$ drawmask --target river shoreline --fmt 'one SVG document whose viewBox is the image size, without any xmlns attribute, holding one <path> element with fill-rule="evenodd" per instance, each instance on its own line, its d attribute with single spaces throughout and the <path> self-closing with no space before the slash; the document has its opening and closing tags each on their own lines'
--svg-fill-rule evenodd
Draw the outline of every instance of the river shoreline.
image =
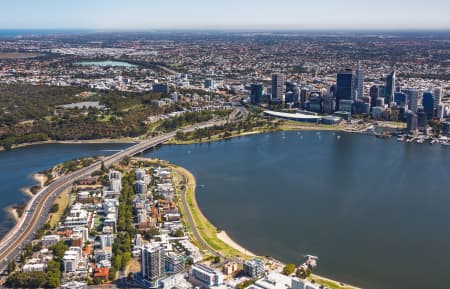
<svg viewBox="0 0 450 289">
<path fill-rule="evenodd" d="M 327 125 L 303 123 L 294 123 L 290 122 L 274 129 L 264 129 L 258 128 L 253 131 L 247 131 L 231 135 L 230 137 L 225 138 L 225 140 L 236 137 L 265 133 L 284 131 L 332 131 L 336 132 L 345 130 L 342 126 L 334 125 Z M 139 143 L 138 138 L 119 138 L 107 139 L 75 140 L 66 140 L 62 141 L 54 140 L 31 142 L 14 145 L 8 150 L 13 150 L 17 148 L 49 144 L 100 144 Z M 207 142 L 224 140 L 223 138 L 215 138 L 210 140 L 206 139 L 201 140 L 181 141 L 169 141 L 168 144 L 188 144 L 203 143 Z M 6 150 L 5 148 L 0 146 L 0 152 Z"/>
<path fill-rule="evenodd" d="M 185 178 L 187 182 L 186 186 L 193 188 L 192 194 L 194 200 L 187 205 L 190 211 L 194 210 L 204 218 L 208 222 L 210 226 L 217 230 L 216 234 L 215 237 L 225 244 L 231 248 L 240 252 L 243 256 L 252 257 L 256 257 L 257 255 L 245 248 L 235 241 L 224 231 L 219 232 L 216 228 L 206 217 L 200 209 L 196 199 L 196 179 L 194 175 L 187 169 L 177 165 L 169 163 L 169 167 L 176 169 L 179 173 L 184 174 Z M 335 288 L 340 289 L 360 289 L 360 288 L 322 276 L 316 274 L 312 274 L 309 279 L 313 279 L 319 284 L 323 283 L 328 285 L 332 285 L 334 289 Z M 270 257 L 270 258 L 265 261 L 273 262 L 273 261 L 285 267 L 285 263 Z M 205 224 L 201 224 L 202 228 Z M 198 225 L 196 223 L 196 228 Z"/>
<path fill-rule="evenodd" d="M 18 212 L 16 208 L 17 204 L 9 206 L 5 208 L 5 210 L 10 216 L 14 221 L 16 224 L 20 219 L 20 217 Z M 44 174 L 36 173 L 31 176 L 34 181 L 35 181 L 38 186 L 39 184 L 39 190 L 42 190 L 47 180 L 47 178 Z M 23 205 L 24 207 L 28 205 L 29 201 L 34 195 L 31 190 L 32 186 L 30 187 L 25 187 L 20 189 L 20 191 L 29 197 L 29 200 L 26 201 L 26 203 L 19 205 L 21 206 Z"/>
<path fill-rule="evenodd" d="M 82 140 L 73 140 L 59 141 L 55 140 L 41 141 L 25 143 L 14 145 L 8 150 L 13 150 L 18 148 L 34 146 L 40 145 L 51 144 L 113 144 L 130 143 L 130 144 L 140 142 L 135 139 L 121 138 L 117 138 L 119 139 L 104 139 Z M 0 151 L 6 151 L 5 147 L 0 147 Z"/>
</svg>

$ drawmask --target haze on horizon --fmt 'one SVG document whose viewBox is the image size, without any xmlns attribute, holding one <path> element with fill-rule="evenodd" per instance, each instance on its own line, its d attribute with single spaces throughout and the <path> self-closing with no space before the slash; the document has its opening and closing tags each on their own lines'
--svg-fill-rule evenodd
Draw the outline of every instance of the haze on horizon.
<svg viewBox="0 0 450 289">
<path fill-rule="evenodd" d="M 350 29 L 354 30 L 375 29 L 450 29 L 450 0 L 380 0 L 376 1 L 366 0 L 321 0 L 320 2 L 312 0 L 208 0 L 131 0 L 127 1 L 113 0 L 68 0 L 64 1 L 50 0 L 0 0 L 3 15 L 0 19 L 0 29 L 77 29 L 122 30 L 181 29 L 296 29 L 300 30 L 323 29 Z"/>
</svg>

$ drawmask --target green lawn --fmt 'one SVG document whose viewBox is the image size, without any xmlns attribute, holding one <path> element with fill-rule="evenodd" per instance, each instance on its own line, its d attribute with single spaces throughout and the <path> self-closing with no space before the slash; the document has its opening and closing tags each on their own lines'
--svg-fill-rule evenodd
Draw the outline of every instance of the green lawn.
<svg viewBox="0 0 450 289">
<path fill-rule="evenodd" d="M 316 275 L 311 275 L 313 276 L 307 279 L 311 280 L 309 281 L 314 280 L 316 284 L 319 284 L 331 289 L 355 289 L 356 287 L 344 284 L 345 285 L 340 285 L 339 282 L 334 281 L 327 279 L 321 277 Z"/>
<path fill-rule="evenodd" d="M 186 199 L 188 206 L 193 218 L 196 225 L 197 229 L 202 237 L 214 250 L 219 251 L 223 255 L 229 257 L 243 257 L 245 258 L 249 256 L 244 255 L 237 250 L 229 246 L 219 239 L 218 240 L 217 234 L 218 232 L 216 227 L 210 223 L 200 210 L 195 200 L 195 191 L 194 193 L 195 180 L 193 176 L 189 172 L 184 169 L 175 166 L 171 166 L 176 173 L 181 175 L 185 175 L 188 181 L 186 192 Z"/>
</svg>

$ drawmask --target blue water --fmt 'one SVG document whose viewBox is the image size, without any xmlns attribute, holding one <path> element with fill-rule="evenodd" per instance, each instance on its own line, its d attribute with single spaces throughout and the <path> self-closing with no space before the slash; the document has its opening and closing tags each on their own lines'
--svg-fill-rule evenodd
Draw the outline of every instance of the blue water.
<svg viewBox="0 0 450 289">
<path fill-rule="evenodd" d="M 30 197 L 21 192 L 21 188 L 29 187 L 35 184 L 31 177 L 35 173 L 45 170 L 65 161 L 82 157 L 113 154 L 117 149 L 121 149 L 127 146 L 127 144 L 56 144 L 51 144 L 47 145 L 40 145 L 29 147 L 18 148 L 10 151 L 0 151 L 0 208 L 4 208 L 16 204 L 25 204 Z M 15 224 L 10 217 L 4 210 L 0 212 L 0 238 Z"/>
<path fill-rule="evenodd" d="M 78 64 L 82 66 L 91 66 L 110 67 L 136 67 L 138 66 L 127 62 L 117 61 L 81 61 L 83 62 L 79 62 L 75 63 Z"/>
<path fill-rule="evenodd" d="M 184 146 L 166 146 L 148 155 L 168 160 L 188 168 L 197 178 L 198 187 L 197 194 L 199 205 L 207 217 L 218 227 L 226 230 L 233 239 L 257 254 L 273 256 L 285 262 L 302 263 L 305 254 L 317 255 L 320 259 L 315 272 L 365 288 L 378 289 L 401 289 L 450 288 L 448 273 L 450 253 L 450 148 L 437 145 L 400 143 L 393 139 L 386 140 L 369 136 L 342 134 L 340 140 L 334 133 L 296 132 L 287 132 L 252 136 L 215 143 Z"/>
<path fill-rule="evenodd" d="M 81 34 L 90 32 L 90 30 L 83 30 L 63 29 L 0 29 L 0 38 L 7 38 L 24 37 L 37 36 L 60 35 Z"/>
<path fill-rule="evenodd" d="M 450 180 L 450 148 L 437 145 L 400 143 L 392 139 L 382 139 L 361 135 L 339 134 L 341 138 L 330 132 L 282 132 L 250 136 L 219 142 L 180 146 L 164 146 L 145 155 L 165 159 L 188 168 L 198 179 L 197 198 L 202 211 L 218 227 L 227 231 L 236 241 L 259 255 L 269 255 L 286 262 L 302 263 L 305 253 L 319 256 L 319 265 L 315 271 L 327 276 L 369 289 L 401 289 L 450 288 L 450 282 L 447 277 L 450 257 Z M 21 187 L 32 185 L 31 174 L 67 160 L 88 155 L 109 154 L 125 145 L 46 145 L 24 148 L 0 153 L 0 207 L 26 201 L 27 197 L 20 192 Z M 0 221 L 3 232 L 13 224 L 3 213 Z"/>
</svg>

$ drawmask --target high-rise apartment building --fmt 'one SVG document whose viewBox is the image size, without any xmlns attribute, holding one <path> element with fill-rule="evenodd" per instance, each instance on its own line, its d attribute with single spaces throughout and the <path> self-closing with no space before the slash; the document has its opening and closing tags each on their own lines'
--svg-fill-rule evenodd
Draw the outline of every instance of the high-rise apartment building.
<svg viewBox="0 0 450 289">
<path fill-rule="evenodd" d="M 284 75 L 279 73 L 274 73 L 276 74 L 272 74 L 272 99 L 278 99 L 282 101 L 284 101 L 284 96 L 285 80 Z"/>
</svg>

